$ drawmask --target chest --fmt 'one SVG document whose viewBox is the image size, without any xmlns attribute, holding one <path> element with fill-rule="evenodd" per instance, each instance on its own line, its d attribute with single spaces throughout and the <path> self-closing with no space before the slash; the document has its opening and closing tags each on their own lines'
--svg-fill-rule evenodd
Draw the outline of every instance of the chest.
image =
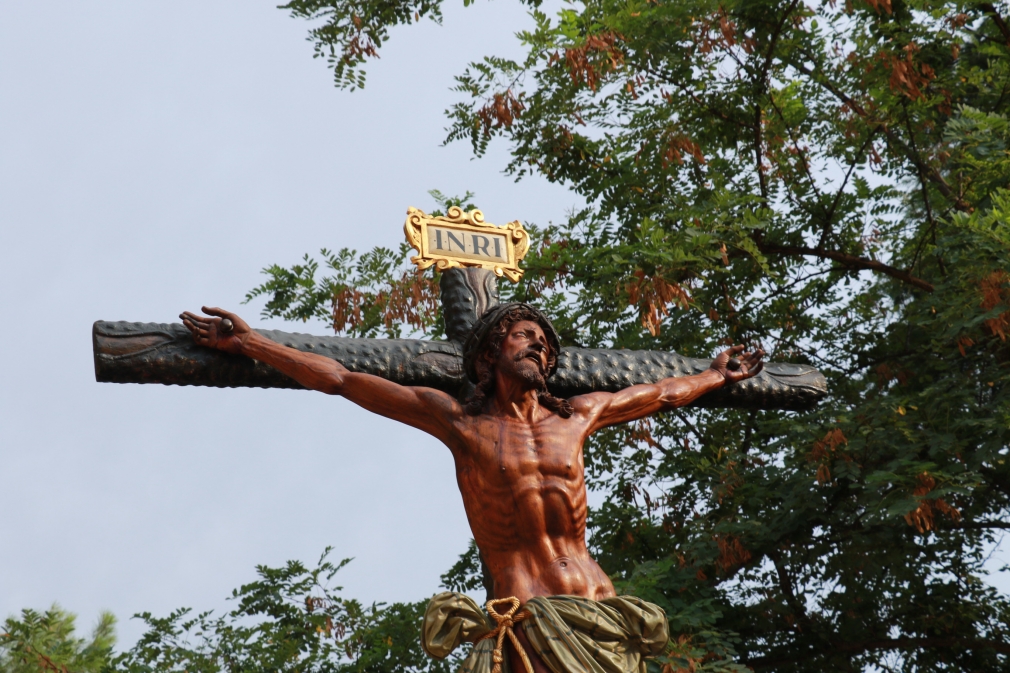
<svg viewBox="0 0 1010 673">
<path fill-rule="evenodd" d="M 487 477 L 497 476 L 509 479 L 526 476 L 557 477 L 568 479 L 579 478 L 583 472 L 582 443 L 580 436 L 572 432 L 555 418 L 553 422 L 530 424 L 506 421 L 481 424 L 474 435 L 472 444 L 469 448 L 473 467 Z"/>
</svg>

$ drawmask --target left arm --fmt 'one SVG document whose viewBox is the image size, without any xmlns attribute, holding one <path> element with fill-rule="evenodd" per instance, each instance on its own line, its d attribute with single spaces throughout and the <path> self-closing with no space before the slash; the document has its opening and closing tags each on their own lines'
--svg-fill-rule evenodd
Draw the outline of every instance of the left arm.
<svg viewBox="0 0 1010 673">
<path fill-rule="evenodd" d="M 597 392 L 575 397 L 570 400 L 576 412 L 590 417 L 589 434 L 607 426 L 633 421 L 655 413 L 688 405 L 704 394 L 718 389 L 729 383 L 743 380 L 757 375 L 763 367 L 764 352 L 760 349 L 751 353 L 743 353 L 744 346 L 734 346 L 718 356 L 707 371 L 692 376 L 666 378 L 654 384 L 643 384 L 629 387 L 616 393 Z M 739 359 L 734 358 L 742 353 Z"/>
</svg>

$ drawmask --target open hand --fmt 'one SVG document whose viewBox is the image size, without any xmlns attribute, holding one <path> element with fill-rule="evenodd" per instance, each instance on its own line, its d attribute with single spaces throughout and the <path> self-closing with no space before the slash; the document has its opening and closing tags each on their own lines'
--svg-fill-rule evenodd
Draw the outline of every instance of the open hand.
<svg viewBox="0 0 1010 673">
<path fill-rule="evenodd" d="M 230 353 L 239 353 L 252 332 L 247 323 L 235 314 L 218 308 L 211 308 L 204 306 L 201 311 L 214 317 L 199 316 L 188 311 L 180 314 L 183 324 L 192 332 L 195 343 Z"/>
<path fill-rule="evenodd" d="M 760 348 L 753 352 L 744 353 L 744 345 L 736 345 L 722 352 L 712 362 L 710 368 L 723 375 L 727 383 L 732 383 L 756 376 L 763 368 L 764 351 Z"/>
</svg>

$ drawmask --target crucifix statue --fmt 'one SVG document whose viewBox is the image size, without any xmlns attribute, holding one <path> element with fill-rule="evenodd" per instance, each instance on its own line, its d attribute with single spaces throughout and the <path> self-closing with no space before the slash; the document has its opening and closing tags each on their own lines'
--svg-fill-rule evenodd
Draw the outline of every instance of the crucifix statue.
<svg viewBox="0 0 1010 673">
<path fill-rule="evenodd" d="M 463 670 L 492 673 L 522 668 L 527 673 L 644 672 L 643 658 L 663 652 L 670 635 L 661 608 L 631 596 L 617 596 L 609 578 L 589 555 L 585 540 L 587 512 L 582 446 L 591 434 L 603 428 L 691 404 L 800 408 L 813 404 L 825 393 L 824 378 L 809 366 L 763 364 L 763 351 L 745 352 L 742 346 L 730 347 L 708 362 L 665 353 L 563 348 L 549 318 L 529 303 L 497 303 L 496 276 L 516 278 L 529 238 L 517 221 L 501 228 L 484 223 L 480 212 L 451 209 L 447 217 L 431 218 L 411 208 L 405 228 L 420 267 L 439 266 L 448 342 L 322 338 L 255 330 L 233 312 L 204 307 L 204 315 L 182 313 L 183 326 L 95 323 L 96 372 L 99 380 L 227 386 L 241 385 L 301 387 L 344 397 L 370 411 L 420 429 L 440 440 L 451 451 L 468 520 L 491 582 L 487 614 L 467 595 L 448 592 L 433 597 L 423 623 L 422 643 L 429 655 L 444 657 L 463 641 L 475 643 Z"/>
</svg>

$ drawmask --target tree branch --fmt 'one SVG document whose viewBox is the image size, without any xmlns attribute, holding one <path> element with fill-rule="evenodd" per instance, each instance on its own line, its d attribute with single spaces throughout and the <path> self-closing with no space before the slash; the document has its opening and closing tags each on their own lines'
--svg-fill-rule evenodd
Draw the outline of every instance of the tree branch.
<svg viewBox="0 0 1010 673">
<path fill-rule="evenodd" d="M 786 9 L 772 34 L 772 38 L 770 44 L 762 69 L 762 78 L 765 79 L 770 68 L 776 46 L 789 15 L 794 11 L 801 0 L 794 0 Z"/>
<path fill-rule="evenodd" d="M 908 270 L 913 272 L 919 259 L 919 255 L 930 233 L 934 234 L 934 243 L 935 237 L 936 223 L 931 206 L 930 199 L 925 177 L 920 167 L 917 166 L 917 172 L 924 202 L 925 209 L 929 222 L 929 226 L 917 246 Z M 903 100 L 903 108 L 905 115 L 906 126 L 913 151 L 918 152 L 907 106 Z"/>
<path fill-rule="evenodd" d="M 957 648 L 970 649 L 991 649 L 1003 654 L 1010 654 L 1010 643 L 986 640 L 977 638 L 904 638 L 884 639 L 851 643 L 832 643 L 830 651 L 856 654 L 870 651 L 889 650 Z M 754 669 L 773 668 L 811 659 L 816 654 L 812 652 L 808 655 L 789 657 L 760 657 L 740 662 Z"/>
<path fill-rule="evenodd" d="M 799 140 L 796 136 L 793 128 L 788 126 L 783 113 L 779 106 L 775 102 L 773 97 L 769 96 L 769 102 L 782 122 L 791 141 L 794 149 L 799 157 L 805 175 L 813 193 L 818 197 L 822 196 L 811 173 L 807 156 L 801 147 Z"/>
<path fill-rule="evenodd" d="M 983 11 L 990 15 L 992 19 L 1004 37 L 1009 47 L 1010 45 L 1010 28 L 992 3 L 983 2 L 978 5 Z"/>
<path fill-rule="evenodd" d="M 900 139 L 888 125 L 882 123 L 876 124 L 883 132 L 889 143 L 898 149 L 917 169 L 927 176 L 930 181 L 934 183 L 941 194 L 953 203 L 956 209 L 965 212 L 970 212 L 974 210 L 958 196 L 936 169 L 923 163 L 918 155 Z M 802 64 L 792 63 L 793 67 L 807 76 L 824 88 L 862 117 L 870 122 L 868 113 L 854 100 L 843 92 L 837 87 Z"/>
<path fill-rule="evenodd" d="M 710 106 L 703 101 L 688 87 L 682 83 L 670 77 L 667 73 L 647 67 L 643 67 L 643 70 L 658 79 L 679 89 L 681 93 L 688 97 L 700 108 L 705 112 L 729 122 L 741 128 L 747 128 L 747 125 L 729 116 L 721 108 Z"/>
<path fill-rule="evenodd" d="M 831 206 L 825 217 L 824 224 L 818 245 L 819 249 L 827 244 L 829 236 L 831 232 L 831 224 L 834 216 L 842 197 L 845 192 L 845 188 L 862 156 L 870 145 L 876 134 L 876 129 L 871 128 L 863 144 L 855 155 L 847 170 L 844 178 L 836 193 Z"/>
<path fill-rule="evenodd" d="M 781 556 L 777 550 L 767 554 L 768 558 L 771 559 L 775 568 L 780 588 L 786 603 L 795 614 L 798 621 L 807 627 L 811 627 L 810 619 L 804 606 L 798 599 L 793 588 L 793 582 L 782 562 Z"/>
<path fill-rule="evenodd" d="M 941 530 L 946 529 L 999 529 L 1010 530 L 1010 522 L 989 520 L 979 520 L 981 521 L 959 522 L 946 523 Z"/>
<path fill-rule="evenodd" d="M 762 111 L 760 105 L 754 105 L 754 125 L 753 129 L 754 143 L 755 166 L 764 207 L 768 207 L 768 189 L 763 167 L 762 115 Z"/>
<path fill-rule="evenodd" d="M 935 289 L 932 284 L 909 273 L 877 261 L 837 251 L 799 246 L 783 246 L 761 242 L 757 242 L 758 248 L 762 253 L 771 254 L 810 256 L 825 259 L 830 259 L 852 269 L 863 269 L 879 272 L 932 293 Z"/>
<path fill-rule="evenodd" d="M 755 105 L 754 140 L 754 149 L 757 174 L 763 201 L 767 208 L 768 202 L 768 189 L 763 167 L 762 111 L 760 105 Z M 769 47 L 762 66 L 757 76 L 761 79 L 759 84 L 763 92 L 768 92 L 767 79 L 779 37 L 788 17 L 795 9 L 800 0 L 794 0 L 786 9 L 772 34 Z"/>
</svg>

